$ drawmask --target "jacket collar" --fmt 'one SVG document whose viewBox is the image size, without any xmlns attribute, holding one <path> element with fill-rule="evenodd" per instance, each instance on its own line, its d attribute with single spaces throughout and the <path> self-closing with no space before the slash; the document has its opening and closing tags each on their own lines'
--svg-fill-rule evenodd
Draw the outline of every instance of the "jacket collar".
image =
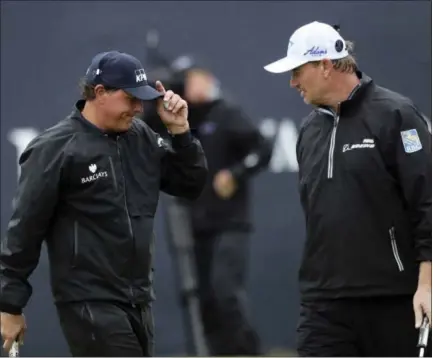
<svg viewBox="0 0 433 358">
<path fill-rule="evenodd" d="M 360 83 L 353 89 L 349 96 L 345 101 L 341 102 L 341 107 L 344 107 L 345 109 L 352 108 L 356 107 L 365 97 L 368 92 L 373 86 L 373 80 L 369 76 L 364 73 L 360 71 L 356 71 L 356 76 L 360 79 Z M 333 110 L 326 106 L 320 106 L 315 109 L 318 111 L 332 116 L 336 116 Z"/>
</svg>

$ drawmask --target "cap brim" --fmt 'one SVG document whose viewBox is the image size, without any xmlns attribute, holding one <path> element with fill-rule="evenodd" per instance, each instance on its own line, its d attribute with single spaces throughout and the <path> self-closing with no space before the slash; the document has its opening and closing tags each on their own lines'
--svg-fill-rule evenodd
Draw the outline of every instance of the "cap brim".
<svg viewBox="0 0 433 358">
<path fill-rule="evenodd" d="M 133 96 L 141 100 L 147 101 L 148 100 L 153 100 L 158 98 L 163 97 L 163 94 L 159 92 L 155 89 L 148 85 L 144 85 L 146 86 L 142 86 L 133 88 L 125 88 L 124 91 Z"/>
<path fill-rule="evenodd" d="M 272 73 L 282 73 L 290 71 L 302 65 L 307 62 L 304 62 L 298 60 L 300 59 L 295 59 L 288 57 L 286 57 L 279 60 L 269 64 L 265 66 L 264 67 L 265 70 Z"/>
</svg>

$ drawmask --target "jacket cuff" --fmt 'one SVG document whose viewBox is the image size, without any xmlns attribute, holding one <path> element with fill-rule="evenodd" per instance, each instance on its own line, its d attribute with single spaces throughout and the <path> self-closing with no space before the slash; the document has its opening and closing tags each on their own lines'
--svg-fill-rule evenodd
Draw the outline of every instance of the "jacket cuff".
<svg viewBox="0 0 433 358">
<path fill-rule="evenodd" d="M 419 262 L 432 261 L 432 253 L 431 249 L 425 248 L 418 250 L 417 261 Z"/>
<path fill-rule="evenodd" d="M 192 142 L 193 138 L 190 130 L 189 130 L 185 132 L 185 133 L 173 135 L 171 136 L 173 149 L 174 148 L 178 148 L 185 147 L 189 146 Z"/>
<path fill-rule="evenodd" d="M 14 315 L 18 315 L 22 314 L 22 308 L 17 306 L 12 305 L 5 303 L 0 303 L 0 312 L 2 312 Z"/>
</svg>

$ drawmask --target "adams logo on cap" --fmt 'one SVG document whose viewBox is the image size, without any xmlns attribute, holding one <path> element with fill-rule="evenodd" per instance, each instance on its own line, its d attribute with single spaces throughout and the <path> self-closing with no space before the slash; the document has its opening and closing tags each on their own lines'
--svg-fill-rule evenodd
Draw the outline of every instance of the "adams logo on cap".
<svg viewBox="0 0 433 358">
<path fill-rule="evenodd" d="M 327 50 L 326 49 L 322 49 L 318 46 L 313 46 L 304 53 L 304 56 L 308 55 L 313 56 L 321 56 L 327 54 Z"/>
<path fill-rule="evenodd" d="M 136 80 L 137 83 L 145 81 L 147 81 L 147 77 L 145 73 L 144 69 L 137 69 L 139 70 L 135 70 Z"/>
</svg>

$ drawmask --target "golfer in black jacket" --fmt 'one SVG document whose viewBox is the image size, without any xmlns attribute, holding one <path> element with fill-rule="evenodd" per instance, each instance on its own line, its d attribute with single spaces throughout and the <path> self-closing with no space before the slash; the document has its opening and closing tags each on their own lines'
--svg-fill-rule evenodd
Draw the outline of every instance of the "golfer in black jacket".
<svg viewBox="0 0 433 358">
<path fill-rule="evenodd" d="M 402 95 L 377 85 L 365 74 L 359 71 L 350 50 L 350 46 L 333 27 L 323 23 L 314 22 L 297 29 L 290 38 L 286 57 L 265 67 L 269 72 L 278 73 L 292 71 L 291 86 L 298 90 L 305 103 L 314 106 L 313 111 L 302 123 L 297 145 L 300 196 L 305 214 L 307 237 L 300 270 L 301 314 L 298 329 L 298 351 L 301 356 L 417 356 L 417 330 L 425 314 L 431 322 L 431 179 L 431 135 L 424 117 L 410 100 Z"/>
<path fill-rule="evenodd" d="M 133 56 L 115 51 L 96 55 L 86 73 L 83 88 L 83 99 L 77 102 L 73 112 L 65 119 L 45 131 L 31 142 L 20 158 L 21 172 L 15 205 L 6 236 L 2 239 L 0 255 L 1 294 L 0 298 L 1 332 L 7 352 L 15 339 L 22 339 L 25 327 L 23 312 L 32 292 L 28 279 L 38 263 L 42 242 L 46 239 L 50 263 L 52 289 L 62 328 L 73 356 L 151 356 L 153 352 L 153 323 L 151 305 L 153 299 L 152 280 L 154 242 L 153 223 L 160 189 L 172 195 L 193 199 L 200 195 L 206 181 L 207 167 L 201 144 L 190 134 L 187 103 L 172 91 L 166 91 L 160 82 L 156 82 L 156 90 L 148 84 L 142 64 Z M 142 101 L 157 100 L 157 113 L 171 135 L 164 140 L 136 117 L 143 109 Z"/>
</svg>

